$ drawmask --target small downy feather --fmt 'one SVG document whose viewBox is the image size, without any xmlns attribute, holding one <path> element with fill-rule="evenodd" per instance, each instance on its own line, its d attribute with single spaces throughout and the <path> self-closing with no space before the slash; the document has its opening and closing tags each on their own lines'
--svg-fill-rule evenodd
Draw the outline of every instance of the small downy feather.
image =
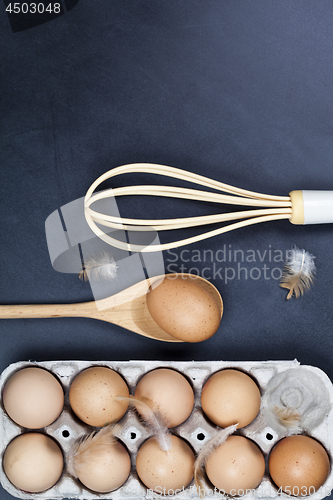
<svg viewBox="0 0 333 500">
<path fill-rule="evenodd" d="M 221 430 L 206 443 L 205 443 L 197 457 L 195 462 L 194 469 L 194 475 L 195 485 L 197 489 L 198 494 L 201 499 L 205 497 L 204 473 L 204 467 L 207 460 L 211 456 L 215 449 L 224 443 L 230 434 L 231 435 L 237 428 L 239 424 L 235 424 Z"/>
<path fill-rule="evenodd" d="M 299 412 L 294 408 L 286 407 L 279 407 L 275 406 L 274 411 L 278 420 L 280 424 L 286 427 L 293 427 L 298 425 L 300 420 L 301 420 L 301 416 Z"/>
<path fill-rule="evenodd" d="M 144 401 L 131 396 L 129 398 L 118 396 L 115 398 L 120 401 L 126 400 L 131 406 L 136 408 L 141 407 L 144 411 L 144 416 L 141 415 L 142 420 L 149 426 L 153 434 L 156 438 L 158 442 L 160 449 L 167 452 L 172 448 L 171 439 L 171 435 L 165 418 L 159 410 L 154 410 Z"/>
<path fill-rule="evenodd" d="M 281 280 L 280 287 L 288 289 L 289 292 L 286 298 L 289 300 L 294 294 L 296 299 L 306 291 L 309 290 L 313 282 L 316 269 L 314 261 L 315 257 L 304 250 L 301 250 L 295 247 L 289 254 L 285 263 Z"/>
<path fill-rule="evenodd" d="M 79 278 L 85 281 L 96 280 L 112 280 L 116 278 L 118 266 L 112 255 L 111 255 L 106 252 L 101 252 L 100 254 L 92 256 L 84 260 L 84 267 L 79 274 Z"/>
<path fill-rule="evenodd" d="M 117 442 L 117 438 L 115 434 L 120 431 L 120 425 L 108 425 L 97 432 L 93 432 L 87 435 L 80 441 L 74 443 L 67 456 L 67 468 L 69 473 L 75 477 L 76 477 L 86 470 L 89 472 L 90 464 L 99 458 L 101 448 L 110 446 Z"/>
</svg>

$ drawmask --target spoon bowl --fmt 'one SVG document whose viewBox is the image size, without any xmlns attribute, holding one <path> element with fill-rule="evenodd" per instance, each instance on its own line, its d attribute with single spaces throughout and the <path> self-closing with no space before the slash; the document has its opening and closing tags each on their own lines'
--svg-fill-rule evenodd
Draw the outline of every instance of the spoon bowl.
<svg viewBox="0 0 333 500">
<path fill-rule="evenodd" d="M 112 296 L 96 301 L 72 304 L 17 305 L 0 305 L 0 319 L 37 318 L 80 317 L 92 318 L 108 322 L 114 324 L 141 335 L 157 340 L 169 342 L 183 342 L 183 341 L 171 336 L 160 327 L 152 318 L 147 307 L 146 296 L 150 288 L 158 281 L 166 277 L 175 277 L 179 275 L 176 274 L 168 274 L 153 277 L 142 281 Z M 182 273 L 178 276 L 193 279 L 194 283 L 206 291 L 215 301 L 219 309 L 221 317 L 223 313 L 223 303 L 221 295 L 215 287 L 208 281 L 196 275 Z"/>
</svg>

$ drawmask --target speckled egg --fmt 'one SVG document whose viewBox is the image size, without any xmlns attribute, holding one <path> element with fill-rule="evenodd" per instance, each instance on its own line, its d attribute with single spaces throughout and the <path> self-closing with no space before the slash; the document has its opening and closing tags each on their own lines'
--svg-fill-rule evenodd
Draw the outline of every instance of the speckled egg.
<svg viewBox="0 0 333 500">
<path fill-rule="evenodd" d="M 194 392 L 188 380 L 179 372 L 175 370 L 167 368 L 159 368 L 146 373 L 139 381 L 135 390 L 135 398 L 141 400 L 145 403 L 153 410 L 157 410 L 165 420 L 165 424 L 169 427 L 174 427 L 179 425 L 185 421 L 191 414 L 194 404 Z M 144 407 L 137 406 L 138 411 L 144 418 L 145 412 Z"/>
<path fill-rule="evenodd" d="M 260 410 L 261 398 L 259 388 L 252 378 L 242 371 L 234 369 L 224 369 L 213 374 L 206 382 L 203 387 L 201 397 L 201 403 L 203 411 L 212 422 L 222 427 L 226 427 L 239 423 L 238 428 L 244 427 L 254 420 Z"/>
<path fill-rule="evenodd" d="M 119 373 L 109 368 L 100 366 L 93 366 L 82 371 L 75 377 L 70 387 L 69 396 L 70 406 L 79 419 L 91 426 L 101 427 L 119 421 L 125 413 L 128 407 L 128 400 L 120 401 L 115 398 L 119 396 L 129 398 L 129 390 L 126 383 Z"/>
<path fill-rule="evenodd" d="M 149 291 L 146 296 L 147 306 L 150 313 L 155 322 L 166 332 L 176 338 L 188 342 L 200 342 L 209 338 L 216 332 L 219 327 L 221 317 L 221 313 L 217 304 L 212 296 L 192 279 L 180 276 L 174 277 L 166 277 Z"/>
<path fill-rule="evenodd" d="M 259 447 L 252 441 L 245 437 L 236 435 L 237 436 L 231 436 L 210 455 L 206 463 L 206 472 L 209 479 L 216 488 L 227 494 L 234 496 L 243 496 L 247 489 L 254 489 L 259 485 L 264 475 L 265 469 L 265 459 Z"/>
<path fill-rule="evenodd" d="M 117 441 L 111 444 L 98 446 L 94 452 L 89 454 L 89 460 L 84 461 L 78 465 L 74 465 L 78 479 L 82 482 L 82 484 L 91 490 L 100 493 L 105 493 L 113 491 L 123 485 L 130 474 L 131 466 L 131 460 L 128 452 L 122 443 Z"/>
<path fill-rule="evenodd" d="M 301 435 L 293 435 L 280 440 L 273 448 L 269 457 L 269 471 L 272 479 L 277 486 L 287 493 L 298 496 L 305 496 L 313 493 L 325 483 L 330 471 L 330 462 L 329 457 L 324 447 L 317 441 L 309 436 Z"/>
<path fill-rule="evenodd" d="M 171 437 L 171 449 L 168 451 L 163 451 L 155 437 L 150 438 L 142 444 L 138 452 L 136 462 L 136 469 L 139 477 L 146 487 L 162 494 L 169 494 L 181 489 L 187 487 L 193 478 L 195 457 L 193 452 L 189 445 L 182 439 L 173 435 Z"/>
</svg>

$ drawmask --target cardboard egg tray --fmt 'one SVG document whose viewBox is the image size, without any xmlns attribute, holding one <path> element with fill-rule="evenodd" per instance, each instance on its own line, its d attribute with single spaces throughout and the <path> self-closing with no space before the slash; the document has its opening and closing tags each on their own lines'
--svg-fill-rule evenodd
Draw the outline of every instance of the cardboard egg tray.
<svg viewBox="0 0 333 500">
<path fill-rule="evenodd" d="M 174 428 L 172 432 L 186 440 L 198 454 L 202 447 L 220 428 L 211 423 L 203 414 L 200 404 L 201 389 L 206 380 L 215 372 L 227 368 L 240 369 L 255 379 L 263 396 L 268 382 L 273 376 L 283 371 L 302 366 L 295 360 L 293 361 L 235 362 L 211 361 L 187 362 L 132 361 L 126 362 L 105 361 L 101 362 L 75 361 L 23 362 L 12 364 L 1 374 L 0 381 L 1 394 L 5 383 L 12 374 L 19 369 L 30 366 L 37 366 L 47 369 L 57 377 L 65 390 L 65 405 L 62 413 L 54 423 L 40 431 L 52 436 L 59 443 L 65 458 L 65 467 L 61 478 L 53 487 L 41 493 L 31 494 L 19 490 L 9 481 L 1 468 L 1 484 L 12 496 L 24 499 L 64 499 L 69 498 L 82 499 L 139 500 L 164 497 L 186 500 L 199 498 L 193 482 L 185 489 L 174 495 L 155 493 L 145 487 L 139 479 L 135 470 L 136 454 L 141 444 L 150 436 L 150 432 L 139 419 L 134 409 L 129 409 L 123 418 L 119 421 L 121 431 L 117 435 L 130 452 L 132 463 L 132 470 L 128 479 L 118 490 L 105 494 L 98 494 L 87 489 L 78 481 L 69 475 L 66 469 L 66 454 L 75 440 L 95 429 L 84 424 L 73 413 L 69 404 L 68 393 L 71 382 L 80 371 L 91 366 L 106 366 L 120 373 L 126 381 L 132 395 L 139 379 L 148 371 L 161 367 L 170 367 L 185 375 L 193 387 L 195 395 L 195 404 L 193 412 L 186 422 Z M 287 434 L 268 425 L 263 416 L 263 406 L 253 423 L 235 433 L 248 437 L 257 443 L 264 455 L 267 463 L 269 452 L 276 442 Z M 323 444 L 329 454 L 332 465 L 333 447 L 333 405 L 322 423 L 309 434 Z M 26 430 L 14 423 L 6 414 L 1 403 L 0 417 L 1 421 L 1 459 L 7 446 L 12 439 Z M 266 466 L 266 473 L 260 485 L 243 496 L 244 499 L 253 498 L 257 499 L 282 497 L 287 499 L 288 495 L 279 491 L 269 478 Z M 317 492 L 305 498 L 316 500 L 328 496 L 333 488 L 333 474 L 332 470 L 326 482 Z M 331 404 L 333 401 L 333 386 L 326 374 L 316 367 L 303 366 L 320 377 L 328 391 Z M 224 494 L 215 491 L 213 486 L 207 482 L 206 499 L 222 499 Z"/>
</svg>

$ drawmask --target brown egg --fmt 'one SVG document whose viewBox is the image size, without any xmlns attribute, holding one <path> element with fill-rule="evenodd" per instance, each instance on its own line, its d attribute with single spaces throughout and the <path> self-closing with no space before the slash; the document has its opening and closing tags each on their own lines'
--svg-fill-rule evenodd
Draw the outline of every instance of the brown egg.
<svg viewBox="0 0 333 500">
<path fill-rule="evenodd" d="M 226 427 L 239 423 L 238 428 L 244 427 L 254 420 L 260 410 L 261 398 L 259 389 L 253 379 L 243 372 L 233 369 L 226 369 L 214 373 L 206 382 L 202 390 L 201 399 L 201 403 L 203 411 L 212 422 L 222 427 Z"/>
<path fill-rule="evenodd" d="M 265 462 L 263 454 L 257 445 L 249 439 L 242 436 L 229 436 L 225 442 L 217 448 L 207 460 L 206 465 L 206 472 L 209 479 L 215 487 L 223 492 L 234 496 L 238 495 L 243 496 L 247 489 L 254 489 L 259 485 L 264 475 L 265 469 Z"/>
<path fill-rule="evenodd" d="M 272 479 L 277 486 L 287 493 L 297 496 L 305 496 L 314 493 L 318 488 L 324 484 L 330 472 L 330 461 L 327 453 L 323 446 L 316 440 L 307 436 L 301 435 L 295 435 L 281 439 L 273 448 L 269 457 L 269 471 Z"/>
<path fill-rule="evenodd" d="M 64 393 L 60 383 L 53 374 L 46 370 L 38 367 L 27 367 L 17 371 L 8 380 L 5 385 L 3 393 L 3 402 L 5 410 L 14 422 L 24 427 L 32 429 L 38 429 L 49 425 L 56 420 L 62 411 L 64 403 Z"/>
<path fill-rule="evenodd" d="M 148 310 L 156 323 L 166 332 L 178 339 L 188 342 L 200 342 L 209 338 L 216 332 L 219 326 L 221 318 L 221 314 L 218 305 L 208 292 L 195 283 L 195 280 L 179 276 L 177 277 L 167 277 L 159 284 L 149 291 L 146 297 Z"/>
<path fill-rule="evenodd" d="M 146 487 L 162 494 L 173 494 L 178 490 L 187 487 L 193 478 L 195 457 L 193 452 L 189 445 L 182 439 L 172 434 L 171 439 L 172 448 L 168 452 L 161 449 L 157 441 L 153 436 L 143 443 L 138 452 L 136 462 L 136 469 L 139 477 Z"/>
<path fill-rule="evenodd" d="M 193 390 L 190 384 L 184 376 L 176 370 L 165 368 L 160 368 L 149 372 L 141 378 L 136 387 L 135 394 L 135 398 L 139 399 L 146 403 L 151 409 L 159 411 L 161 415 L 165 418 L 165 422 L 169 428 L 179 425 L 187 419 L 192 411 L 194 403 L 194 395 Z M 138 405 L 136 410 L 144 417 L 144 409 Z"/>
<path fill-rule="evenodd" d="M 52 487 L 58 480 L 62 474 L 63 466 L 63 455 L 58 445 L 53 439 L 46 435 L 38 433 L 26 433 L 19 436 L 10 442 L 5 451 L 3 462 L 4 470 L 9 480 L 18 488 L 30 493 L 39 493 Z"/>
<path fill-rule="evenodd" d="M 125 447 L 118 441 L 108 446 L 99 446 L 97 451 L 88 462 L 81 466 L 77 474 L 78 479 L 88 488 L 99 493 L 106 493 L 117 489 L 124 484 L 130 473 L 131 467 L 131 459 Z"/>
<path fill-rule="evenodd" d="M 117 396 L 129 397 L 129 392 L 127 384 L 119 374 L 110 368 L 98 366 L 95 366 L 81 371 L 74 379 L 70 387 L 69 398 L 71 407 L 75 414 L 84 422 L 92 426 L 101 427 L 108 424 L 117 422 L 125 413 L 128 407 L 128 401 L 118 401 L 114 398 Z"/>
</svg>

